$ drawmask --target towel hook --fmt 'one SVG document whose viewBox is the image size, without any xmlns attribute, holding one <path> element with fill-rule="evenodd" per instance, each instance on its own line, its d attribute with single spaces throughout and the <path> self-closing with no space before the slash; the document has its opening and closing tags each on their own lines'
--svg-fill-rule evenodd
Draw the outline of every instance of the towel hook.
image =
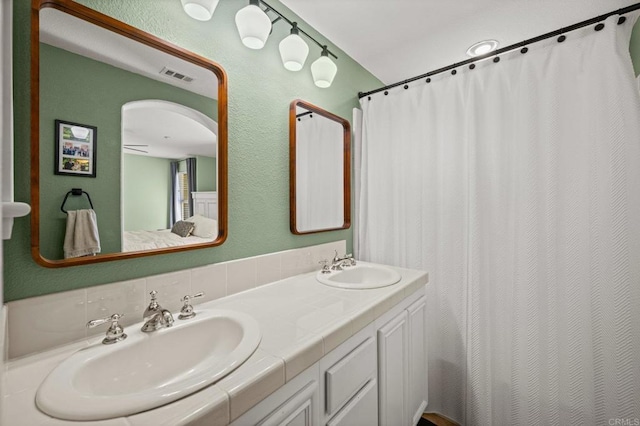
<svg viewBox="0 0 640 426">
<path fill-rule="evenodd" d="M 64 208 L 64 206 L 70 194 L 71 195 L 78 196 L 82 196 L 84 193 L 87 197 L 92 210 L 94 208 L 90 197 L 88 193 L 80 188 L 72 188 L 71 190 L 67 192 L 65 196 L 62 204 L 60 208 L 63 213 L 67 214 L 67 212 Z"/>
</svg>

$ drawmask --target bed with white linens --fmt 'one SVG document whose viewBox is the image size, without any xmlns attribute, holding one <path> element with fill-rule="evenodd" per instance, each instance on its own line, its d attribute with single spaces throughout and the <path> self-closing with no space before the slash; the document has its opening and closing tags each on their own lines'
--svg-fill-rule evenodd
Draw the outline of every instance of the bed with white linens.
<svg viewBox="0 0 640 426">
<path fill-rule="evenodd" d="M 134 231 L 125 231 L 123 234 L 123 251 L 127 252 L 149 250 L 163 248 L 177 247 L 187 245 L 206 243 L 212 242 L 216 239 L 218 232 L 217 221 L 200 215 L 195 215 L 184 220 L 195 224 L 194 228 L 190 235 L 183 237 L 175 233 L 170 229 L 157 230 L 151 231 L 146 230 Z"/>
</svg>

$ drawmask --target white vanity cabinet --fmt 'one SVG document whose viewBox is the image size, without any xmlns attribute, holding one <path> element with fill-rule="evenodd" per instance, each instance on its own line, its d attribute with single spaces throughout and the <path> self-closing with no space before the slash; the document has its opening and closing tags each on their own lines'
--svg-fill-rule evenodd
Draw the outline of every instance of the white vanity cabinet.
<svg viewBox="0 0 640 426">
<path fill-rule="evenodd" d="M 218 218 L 218 210 L 217 191 L 206 191 L 204 192 L 192 192 L 192 196 L 194 201 L 194 214 L 198 214 L 205 217 L 217 220 Z"/>
<path fill-rule="evenodd" d="M 377 330 L 378 348 L 379 426 L 389 426 L 416 425 L 425 409 L 427 404 L 427 367 L 425 329 L 425 301 L 423 296 L 397 314 Z"/>
<path fill-rule="evenodd" d="M 321 382 L 321 393 L 324 397 L 324 408 L 321 414 L 321 425 L 334 426 L 361 426 L 376 425 L 378 421 L 377 374 L 377 354 L 374 324 L 370 324 L 320 360 Z"/>
<path fill-rule="evenodd" d="M 400 426 L 409 424 L 408 416 L 409 408 L 409 388 L 408 379 L 409 375 L 408 348 L 408 326 L 407 313 L 403 310 L 399 315 L 377 331 L 378 343 L 379 368 L 378 372 L 379 378 L 379 399 L 380 405 L 379 418 L 381 426 Z"/>
<path fill-rule="evenodd" d="M 307 426 L 311 425 L 330 426 L 408 426 L 417 424 L 426 406 L 427 396 L 427 378 L 425 344 L 425 303 L 423 290 L 410 296 L 327 354 L 323 358 L 234 421 L 231 426 Z"/>
<path fill-rule="evenodd" d="M 427 406 L 428 386 L 427 357 L 426 324 L 426 307 L 425 298 L 422 297 L 407 308 L 408 332 L 409 388 L 408 404 L 409 410 L 408 414 L 412 425 L 416 425 L 419 421 Z"/>
<path fill-rule="evenodd" d="M 314 426 L 319 424 L 320 419 L 319 364 L 317 363 L 301 373 L 282 387 L 234 421 L 230 426 Z"/>
</svg>

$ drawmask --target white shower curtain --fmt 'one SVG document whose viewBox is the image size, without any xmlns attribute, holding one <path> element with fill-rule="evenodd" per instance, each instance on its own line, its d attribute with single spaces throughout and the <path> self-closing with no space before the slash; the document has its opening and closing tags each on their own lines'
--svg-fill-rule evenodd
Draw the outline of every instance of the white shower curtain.
<svg viewBox="0 0 640 426">
<path fill-rule="evenodd" d="M 438 411 L 466 425 L 612 425 L 618 419 L 640 420 L 640 100 L 628 51 L 632 20 L 617 26 L 618 17 L 609 18 L 599 33 L 591 27 L 571 32 L 562 44 L 553 39 L 530 46 L 528 53 L 513 52 L 502 56 L 500 62 L 485 61 L 472 70 L 467 68 L 433 78 L 432 83 L 416 82 L 407 90 L 401 87 L 362 99 L 363 127 L 358 233 L 359 257 L 365 260 L 422 269 L 431 273 L 428 287 L 429 411 Z"/>
<path fill-rule="evenodd" d="M 299 118 L 296 128 L 296 226 L 298 230 L 308 231 L 313 230 L 339 228 L 344 224 L 344 202 L 343 191 L 344 181 L 343 158 L 344 153 L 343 134 L 343 128 L 341 124 L 318 114 L 309 114 Z"/>
</svg>

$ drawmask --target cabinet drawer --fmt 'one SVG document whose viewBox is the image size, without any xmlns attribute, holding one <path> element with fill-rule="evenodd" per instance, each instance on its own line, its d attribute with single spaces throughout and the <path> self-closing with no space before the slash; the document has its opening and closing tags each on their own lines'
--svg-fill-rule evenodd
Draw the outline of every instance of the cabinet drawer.
<svg viewBox="0 0 640 426">
<path fill-rule="evenodd" d="M 378 424 L 378 419 L 377 415 L 378 409 L 377 402 L 377 391 L 376 380 L 372 379 L 333 419 L 327 423 L 327 426 L 369 426 Z"/>
<path fill-rule="evenodd" d="M 376 363 L 376 351 L 375 340 L 370 337 L 326 371 L 325 375 L 326 385 L 326 411 L 331 416 L 336 412 L 368 382 L 375 374 L 377 366 Z"/>
</svg>

